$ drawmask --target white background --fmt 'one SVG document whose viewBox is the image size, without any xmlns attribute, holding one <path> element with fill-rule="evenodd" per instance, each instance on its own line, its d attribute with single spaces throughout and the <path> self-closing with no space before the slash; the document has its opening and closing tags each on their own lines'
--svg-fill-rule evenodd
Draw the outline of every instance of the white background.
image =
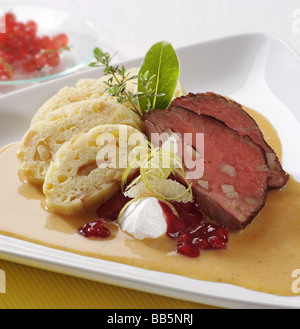
<svg viewBox="0 0 300 329">
<path fill-rule="evenodd" d="M 211 39 L 234 34 L 250 32 L 264 32 L 282 38 L 300 54 L 300 0 L 294 0 L 18 0 L 19 3 L 41 4 L 66 10 L 79 16 L 83 19 L 90 21 L 98 32 L 103 46 L 107 45 L 111 49 L 118 51 L 119 60 L 123 60 L 143 56 L 152 44 L 158 41 L 167 40 L 172 43 L 175 48 L 204 40 Z M 10 0 L 1 2 L 15 2 Z"/>
</svg>

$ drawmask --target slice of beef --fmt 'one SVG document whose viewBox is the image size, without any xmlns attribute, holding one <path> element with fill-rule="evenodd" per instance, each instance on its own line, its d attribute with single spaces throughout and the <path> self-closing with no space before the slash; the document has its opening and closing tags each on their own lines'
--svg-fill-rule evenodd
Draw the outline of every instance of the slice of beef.
<svg viewBox="0 0 300 329">
<path fill-rule="evenodd" d="M 237 131 L 241 135 L 248 135 L 251 139 L 265 150 L 271 174 L 268 184 L 269 188 L 281 188 L 287 184 L 288 176 L 283 169 L 277 156 L 273 149 L 268 144 L 265 140 L 263 135 L 255 120 L 244 110 L 240 104 L 214 93 L 209 92 L 207 93 L 200 93 L 196 94 L 190 93 L 186 96 L 181 97 L 174 100 L 171 105 L 184 108 L 199 114 L 203 114 L 211 116 L 225 123 L 229 127 Z"/>
<path fill-rule="evenodd" d="M 152 110 L 144 116 L 147 135 L 154 145 L 158 146 L 159 139 L 153 134 L 175 133 L 179 149 L 184 148 L 182 152 L 190 147 L 194 152 L 194 161 L 203 161 L 204 167 L 203 176 L 188 180 L 192 183 L 195 198 L 202 210 L 208 217 L 227 228 L 234 230 L 242 229 L 253 220 L 263 207 L 265 203 L 268 188 L 267 183 L 270 174 L 265 153 L 261 147 L 252 141 L 250 137 L 239 135 L 236 131 L 231 129 L 222 122 L 212 117 L 204 115 L 199 115 L 189 110 L 172 105 L 168 110 Z M 195 142 L 196 138 L 185 140 L 186 133 L 189 137 L 191 132 L 194 136 L 198 133 L 204 133 L 204 150 Z M 186 168 L 188 174 L 192 169 Z M 184 166 L 187 160 L 183 158 Z M 151 136 L 155 136 L 153 140 Z"/>
</svg>

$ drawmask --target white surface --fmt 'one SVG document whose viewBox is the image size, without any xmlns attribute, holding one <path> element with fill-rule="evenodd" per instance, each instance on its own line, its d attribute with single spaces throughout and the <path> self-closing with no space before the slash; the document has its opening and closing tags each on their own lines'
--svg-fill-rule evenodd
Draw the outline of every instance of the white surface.
<svg viewBox="0 0 300 329">
<path fill-rule="evenodd" d="M 121 60 L 142 56 L 147 49 L 154 43 L 161 40 L 167 40 L 171 42 L 177 47 L 230 34 L 250 32 L 263 32 L 275 35 L 285 40 L 300 52 L 300 31 L 295 27 L 300 26 L 295 20 L 293 14 L 299 17 L 296 10 L 300 8 L 300 0 L 161 0 L 84 0 L 19 0 L 23 3 L 31 3 L 46 4 L 67 10 L 91 21 L 98 31 L 103 42 L 113 45 L 118 50 L 122 56 Z"/>
<path fill-rule="evenodd" d="M 300 0 L 150 0 L 51 0 L 19 0 L 20 3 L 39 4 L 51 6 L 68 11 L 79 16 L 84 20 L 89 20 L 97 30 L 102 41 L 101 46 L 112 51 L 118 51 L 118 60 L 126 60 L 143 56 L 152 44 L 161 40 L 169 40 L 175 48 L 206 40 L 246 32 L 264 32 L 279 37 L 284 40 L 300 54 Z M 0 94 L 11 92 L 13 88 L 0 88 Z M 0 0 L 0 10 L 2 2 L 11 2 Z"/>
<path fill-rule="evenodd" d="M 187 91 L 195 92 L 205 90 L 210 90 L 233 97 L 263 113 L 274 125 L 282 139 L 284 155 L 283 166 L 300 181 L 300 157 L 296 144 L 300 139 L 299 109 L 300 93 L 293 94 L 295 86 L 300 86 L 300 58 L 281 41 L 262 35 L 247 35 L 223 39 L 187 47 L 177 51 L 181 65 L 181 81 Z M 7 237 L 0 236 L 0 254 L 2 258 L 81 277 L 187 300 L 224 307 L 249 308 L 253 307 L 284 308 L 300 308 L 300 297 L 281 297 L 252 291 L 231 285 L 195 280 L 168 274 L 149 271 L 116 263 L 104 261 L 48 248 Z M 63 78 L 5 96 L 0 101 L 0 139 L 1 145 L 19 140 L 28 127 L 31 117 L 40 105 L 59 89 L 66 85 L 74 85 L 79 78 L 101 76 L 101 69 L 94 70 Z M 142 60 L 138 59 L 125 63 L 126 67 L 137 66 Z M 209 60 L 212 65 L 207 65 Z"/>
</svg>

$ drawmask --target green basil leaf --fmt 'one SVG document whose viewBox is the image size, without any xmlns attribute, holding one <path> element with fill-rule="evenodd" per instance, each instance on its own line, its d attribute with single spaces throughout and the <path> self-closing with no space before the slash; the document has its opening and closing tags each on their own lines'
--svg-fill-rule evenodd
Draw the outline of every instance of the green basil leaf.
<svg viewBox="0 0 300 329">
<path fill-rule="evenodd" d="M 147 53 L 144 59 L 144 61 L 140 69 L 139 74 L 144 74 L 148 71 L 148 77 L 154 76 L 149 86 L 149 87 L 155 91 L 155 96 L 150 100 L 151 102 L 150 109 L 160 109 L 162 110 L 167 109 L 171 102 L 178 82 L 179 74 L 179 62 L 175 50 L 169 42 L 163 41 L 153 45 Z M 149 100 L 143 98 L 139 100 L 141 109 L 143 114 L 149 110 Z M 142 85 L 138 85 L 138 92 L 146 92 Z"/>
</svg>

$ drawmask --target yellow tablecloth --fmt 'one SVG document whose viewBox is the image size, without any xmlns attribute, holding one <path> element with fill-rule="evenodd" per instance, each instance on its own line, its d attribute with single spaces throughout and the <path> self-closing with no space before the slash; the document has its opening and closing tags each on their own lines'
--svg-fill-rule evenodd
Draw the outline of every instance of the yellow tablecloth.
<svg viewBox="0 0 300 329">
<path fill-rule="evenodd" d="M 0 260 L 0 269 L 5 272 L 5 293 L 0 293 L 0 309 L 200 309 L 215 308 L 209 306 L 141 292 L 100 283 L 43 270 L 6 261 Z"/>
</svg>

